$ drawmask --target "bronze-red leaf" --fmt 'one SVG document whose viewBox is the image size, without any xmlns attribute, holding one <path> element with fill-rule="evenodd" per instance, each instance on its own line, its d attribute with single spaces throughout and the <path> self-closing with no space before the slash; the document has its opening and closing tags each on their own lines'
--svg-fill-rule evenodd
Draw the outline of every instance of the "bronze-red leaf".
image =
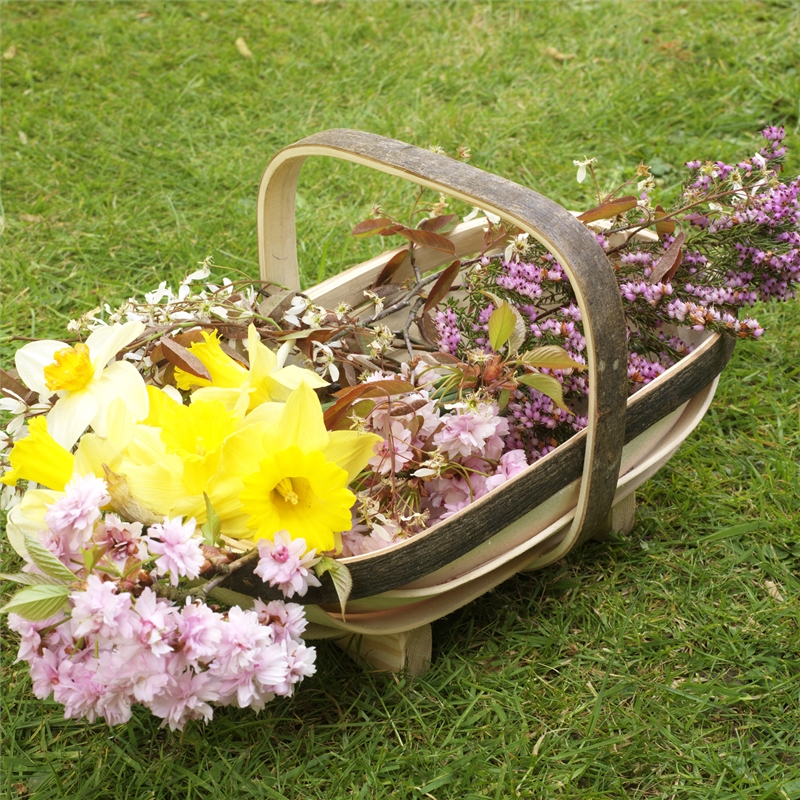
<svg viewBox="0 0 800 800">
<path fill-rule="evenodd" d="M 423 220 L 418 224 L 418 229 L 433 232 L 438 232 L 446 229 L 450 226 L 458 219 L 458 215 L 454 214 L 450 214 L 446 215 L 438 216 Z"/>
<path fill-rule="evenodd" d="M 388 260 L 379 274 L 373 285 L 375 287 L 381 286 L 389 282 L 402 264 L 406 259 L 409 251 L 406 247 L 398 252 Z"/>
<path fill-rule="evenodd" d="M 164 336 L 160 341 L 160 345 L 165 359 L 175 366 L 196 377 L 206 380 L 211 381 L 211 376 L 204 364 L 194 355 L 187 349 L 173 339 Z"/>
<path fill-rule="evenodd" d="M 668 281 L 672 278 L 682 262 L 682 248 L 686 238 L 684 232 L 680 231 L 675 237 L 673 241 L 660 259 L 653 268 L 648 280 L 649 284 L 655 284 L 663 280 Z"/>
<path fill-rule="evenodd" d="M 585 223 L 611 218 L 627 212 L 637 207 L 638 201 L 635 196 L 625 196 L 618 198 L 608 200 L 578 216 L 577 219 Z"/>
<path fill-rule="evenodd" d="M 434 284 L 427 298 L 423 308 L 423 312 L 429 312 L 445 298 L 457 276 L 458 276 L 461 264 L 461 260 L 456 260 L 440 273 L 439 277 Z"/>
<path fill-rule="evenodd" d="M 357 238 L 365 238 L 376 235 L 388 227 L 394 224 L 392 220 L 387 218 L 379 218 L 375 219 L 367 219 L 356 225 L 350 234 Z"/>
<path fill-rule="evenodd" d="M 421 246 L 425 246 L 455 255 L 455 246 L 453 242 L 445 237 L 435 233 L 427 231 L 414 229 L 405 228 L 402 230 L 397 231 L 398 234 Z"/>
<path fill-rule="evenodd" d="M 665 210 L 661 205 L 657 205 L 656 207 L 655 220 L 656 218 L 655 230 L 658 236 L 662 239 L 667 235 L 671 235 L 675 232 L 676 224 L 673 219 L 661 219 L 666 216 Z"/>
</svg>

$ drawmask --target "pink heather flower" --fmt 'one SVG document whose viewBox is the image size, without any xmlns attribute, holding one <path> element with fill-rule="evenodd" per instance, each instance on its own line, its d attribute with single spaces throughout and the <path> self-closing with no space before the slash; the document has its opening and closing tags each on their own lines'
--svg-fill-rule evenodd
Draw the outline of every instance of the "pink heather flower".
<svg viewBox="0 0 800 800">
<path fill-rule="evenodd" d="M 222 637 L 223 623 L 221 616 L 199 601 L 193 603 L 189 597 L 186 604 L 176 619 L 178 631 L 179 654 L 192 665 L 202 662 L 210 661 L 217 653 L 217 649 Z"/>
<path fill-rule="evenodd" d="M 190 669 L 175 677 L 175 683 L 149 702 L 148 706 L 154 715 L 164 719 L 163 725 L 169 725 L 171 730 L 182 729 L 189 719 L 203 719 L 206 723 L 213 718 L 213 708 L 208 704 L 219 699 L 219 685 L 217 680 L 207 673 L 194 674 Z"/>
<path fill-rule="evenodd" d="M 94 574 L 87 578 L 85 592 L 73 592 L 70 597 L 73 606 L 72 622 L 77 625 L 74 631 L 75 638 L 93 635 L 109 640 L 116 639 L 131 639 L 134 634 L 134 627 L 137 622 L 137 617 L 131 608 L 131 595 L 127 593 L 117 594 L 116 585 L 112 582 L 104 582 Z"/>
<path fill-rule="evenodd" d="M 497 415 L 497 406 L 493 404 L 480 404 L 477 409 L 460 409 L 460 413 L 443 417 L 444 426 L 434 437 L 434 441 L 440 449 L 452 458 L 460 456 L 465 457 L 476 455 L 492 460 L 499 457 L 503 448 L 502 438 L 508 434 L 508 421 Z"/>
<path fill-rule="evenodd" d="M 287 531 L 277 531 L 272 542 L 265 539 L 258 540 L 259 560 L 254 572 L 271 586 L 277 586 L 288 599 L 296 593 L 300 596 L 305 596 L 309 586 L 321 586 L 319 579 L 308 569 L 316 563 L 315 555 L 316 549 L 306 552 L 306 544 L 303 538 L 292 539 Z"/>
<path fill-rule="evenodd" d="M 60 549 L 76 552 L 91 540 L 93 525 L 101 516 L 100 507 L 111 501 L 105 481 L 90 474 L 82 477 L 72 479 L 66 486 L 64 496 L 52 503 L 45 514 L 45 522 L 48 526 L 55 541 L 61 540 L 62 545 Z"/>
<path fill-rule="evenodd" d="M 268 625 L 272 628 L 274 642 L 279 643 L 293 641 L 298 642 L 302 641 L 302 635 L 305 630 L 307 623 L 303 606 L 293 603 L 285 603 L 276 599 L 267 604 L 257 598 L 254 602 L 254 609 L 261 625 Z"/>
<path fill-rule="evenodd" d="M 198 577 L 204 560 L 200 539 L 194 537 L 196 524 L 193 518 L 182 524 L 180 516 L 172 519 L 166 519 L 163 524 L 157 524 L 149 526 L 147 546 L 151 553 L 159 556 L 155 561 L 160 574 L 169 573 L 171 585 L 177 586 L 181 575 L 191 579 Z"/>
<path fill-rule="evenodd" d="M 122 521 L 116 514 L 108 513 L 94 531 L 94 542 L 107 548 L 107 556 L 121 568 L 130 557 L 143 562 L 148 556 L 146 545 L 142 537 L 142 523 Z"/>
</svg>

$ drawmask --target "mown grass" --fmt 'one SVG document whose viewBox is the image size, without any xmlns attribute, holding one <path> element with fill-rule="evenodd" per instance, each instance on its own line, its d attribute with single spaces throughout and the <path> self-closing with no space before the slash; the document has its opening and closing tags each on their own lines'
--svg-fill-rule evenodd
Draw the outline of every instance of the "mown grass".
<svg viewBox="0 0 800 800">
<path fill-rule="evenodd" d="M 3 217 L 2 358 L 6 364 L 17 345 L 9 336 L 61 336 L 67 320 L 105 301 L 113 303 L 182 275 L 206 256 L 254 277 L 257 272 L 254 212 L 257 179 L 271 154 L 308 133 L 331 127 L 358 127 L 420 144 L 470 145 L 476 165 L 518 181 L 575 208 L 587 192 L 575 182 L 572 159 L 596 155 L 609 184 L 641 160 L 652 163 L 666 195 L 676 191 L 687 158 L 751 154 L 764 123 L 786 124 L 792 173 L 800 170 L 800 9 L 795 2 L 708 2 L 605 3 L 241 2 L 4 2 L 2 44 L 2 87 Z M 118 730 L 62 719 L 58 706 L 33 700 L 26 671 L 14 666 L 15 640 L 4 642 L 3 793 L 8 798 L 408 797 L 459 798 L 800 798 L 800 639 L 798 635 L 800 306 L 758 308 L 767 338 L 738 347 L 704 422 L 665 469 L 642 488 L 637 525 L 630 536 L 589 545 L 541 573 L 519 576 L 434 626 L 435 655 L 432 671 L 417 679 L 361 672 L 332 646 L 319 646 L 319 671 L 290 702 L 275 702 L 258 717 L 248 711 L 220 710 L 213 724 L 172 735 L 142 712 Z M 401 210 L 412 190 L 363 170 L 320 158 L 303 169 L 298 213 L 303 279 L 309 285 L 360 255 L 345 233 L 378 202 Z M 242 35 L 254 56 L 243 57 L 233 43 Z"/>
</svg>

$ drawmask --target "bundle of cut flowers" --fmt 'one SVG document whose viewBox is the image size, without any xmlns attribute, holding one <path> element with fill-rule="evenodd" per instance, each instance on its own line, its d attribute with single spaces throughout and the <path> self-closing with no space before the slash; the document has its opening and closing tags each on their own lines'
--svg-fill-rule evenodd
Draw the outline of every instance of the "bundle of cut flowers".
<svg viewBox="0 0 800 800">
<path fill-rule="evenodd" d="M 32 341 L 17 350 L 14 370 L 2 371 L 2 480 L 8 539 L 25 563 L 20 572 L 1 576 L 22 586 L 2 607 L 21 639 L 18 658 L 29 663 L 34 695 L 62 703 L 65 715 L 122 724 L 140 703 L 174 729 L 193 719 L 211 720 L 214 705 L 260 708 L 315 672 L 315 651 L 302 642 L 306 623 L 302 604 L 277 600 L 224 608 L 213 595 L 231 573 L 249 563 L 266 586 L 300 599 L 329 572 L 345 609 L 350 577 L 339 557 L 374 552 L 427 530 L 524 470 L 585 426 L 585 344 L 580 311 L 561 265 L 537 243 L 486 213 L 483 251 L 425 274 L 415 258 L 426 248 L 456 254 L 448 233 L 459 220 L 446 212 L 446 197 L 427 204 L 419 194 L 406 223 L 377 211 L 354 228 L 354 236 L 400 236 L 405 245 L 390 259 L 360 307 L 320 308 L 301 293 L 252 281 L 210 280 L 210 259 L 173 291 L 163 283 L 143 299 L 94 310 L 69 324 L 65 341 Z M 651 382 L 689 351 L 698 330 L 757 340 L 765 331 L 741 310 L 760 300 L 793 298 L 800 275 L 800 180 L 782 182 L 783 129 L 763 130 L 766 146 L 737 164 L 693 161 L 682 193 L 669 208 L 654 203 L 655 182 L 646 165 L 629 181 L 603 196 L 579 218 L 592 228 L 617 277 L 627 322 L 630 393 Z M 578 180 L 596 179 L 593 159 L 577 160 Z M 412 278 L 394 280 L 403 262 L 412 264 Z"/>
</svg>

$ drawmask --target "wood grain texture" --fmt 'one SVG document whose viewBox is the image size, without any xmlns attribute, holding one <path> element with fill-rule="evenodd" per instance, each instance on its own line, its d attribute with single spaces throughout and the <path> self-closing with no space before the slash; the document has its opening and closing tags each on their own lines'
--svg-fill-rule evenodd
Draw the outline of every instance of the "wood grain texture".
<svg viewBox="0 0 800 800">
<path fill-rule="evenodd" d="M 565 551 L 604 526 L 615 493 L 623 444 L 627 390 L 627 357 L 624 315 L 617 285 L 609 263 L 593 234 L 558 204 L 529 189 L 476 168 L 404 143 L 367 133 L 340 129 L 315 134 L 279 152 L 266 168 L 259 187 L 258 210 L 259 257 L 261 279 L 299 287 L 296 248 L 295 213 L 296 182 L 304 160 L 310 156 L 333 156 L 395 175 L 485 209 L 518 226 L 543 244 L 560 262 L 568 276 L 582 314 L 589 372 L 592 376 L 588 401 L 588 424 L 583 440 L 580 492 L 574 522 L 561 547 Z M 450 521 L 462 526 L 459 538 L 469 537 L 468 531 L 483 530 L 485 509 L 475 503 Z M 502 518 L 508 524 L 531 508 L 503 501 Z M 449 527 L 437 527 L 436 539 L 446 539 Z"/>
<path fill-rule="evenodd" d="M 509 524 L 581 476 L 586 445 L 586 435 L 584 430 L 527 470 L 503 485 L 501 490 L 485 496 L 468 507 L 470 513 L 457 515 L 408 540 L 399 548 L 343 560 L 349 566 L 353 579 L 352 599 L 367 597 L 405 585 L 434 572 L 492 537 Z M 678 408 L 714 380 L 728 362 L 735 345 L 734 339 L 718 336 L 680 362 L 673 370 L 629 399 L 624 443 L 631 441 L 660 419 Z M 281 593 L 264 585 L 248 566 L 231 575 L 224 585 L 226 589 L 265 599 L 280 599 Z M 338 600 L 327 575 L 322 577 L 322 587 L 310 589 L 305 597 L 293 599 L 304 604 L 335 604 Z"/>
</svg>

